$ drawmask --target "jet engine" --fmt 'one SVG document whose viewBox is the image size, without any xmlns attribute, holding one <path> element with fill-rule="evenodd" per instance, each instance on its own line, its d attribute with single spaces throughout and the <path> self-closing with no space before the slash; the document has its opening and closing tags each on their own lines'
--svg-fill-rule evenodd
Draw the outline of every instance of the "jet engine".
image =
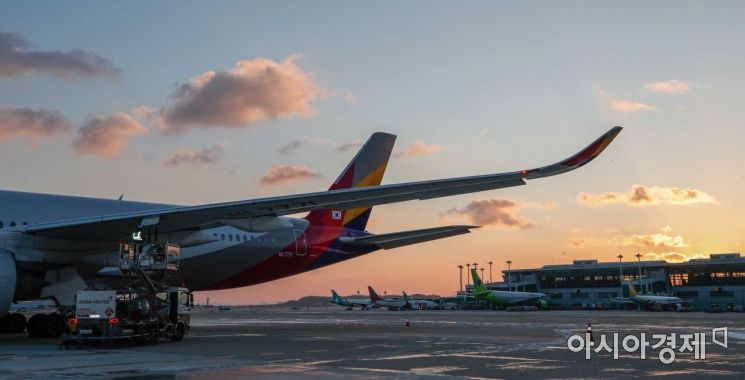
<svg viewBox="0 0 745 380">
<path fill-rule="evenodd" d="M 0 248 L 0 317 L 4 316 L 9 309 L 14 297 L 16 288 L 16 264 L 13 254 L 9 251 Z"/>
</svg>

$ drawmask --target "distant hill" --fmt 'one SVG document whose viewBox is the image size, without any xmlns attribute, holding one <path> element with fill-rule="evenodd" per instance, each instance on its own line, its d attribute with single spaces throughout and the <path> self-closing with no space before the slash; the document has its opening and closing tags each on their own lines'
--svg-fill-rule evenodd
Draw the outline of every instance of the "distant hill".
<svg viewBox="0 0 745 380">
<path fill-rule="evenodd" d="M 307 296 L 301 298 L 297 300 L 292 300 L 282 303 L 278 303 L 277 306 L 294 307 L 324 307 L 333 305 L 329 301 L 332 297 L 324 296 Z"/>
</svg>

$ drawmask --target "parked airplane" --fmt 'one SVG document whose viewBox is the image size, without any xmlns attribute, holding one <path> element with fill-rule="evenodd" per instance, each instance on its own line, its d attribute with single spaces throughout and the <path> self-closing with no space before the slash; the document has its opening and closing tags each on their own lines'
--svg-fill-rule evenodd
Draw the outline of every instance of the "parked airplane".
<svg viewBox="0 0 745 380">
<path fill-rule="evenodd" d="M 336 293 L 334 289 L 332 289 L 332 299 L 328 301 L 334 304 L 347 307 L 350 311 L 353 307 L 358 306 L 364 310 L 370 307 L 371 303 L 369 299 L 359 298 L 347 298 L 340 296 Z"/>
<path fill-rule="evenodd" d="M 634 286 L 631 282 L 624 282 L 628 286 L 629 298 L 615 298 L 613 302 L 632 302 L 650 308 L 661 308 L 672 307 L 679 309 L 688 302 L 678 297 L 674 296 L 650 295 L 646 295 L 638 294 Z"/>
<path fill-rule="evenodd" d="M 543 308 L 547 307 L 547 303 L 541 299 L 546 298 L 546 294 L 542 293 L 523 292 L 513 291 L 502 291 L 488 290 L 478 275 L 476 269 L 471 269 L 474 285 L 471 295 L 477 299 L 486 301 L 499 306 L 512 306 L 531 302 L 535 302 L 539 307 Z"/>
<path fill-rule="evenodd" d="M 377 308 L 382 307 L 388 308 L 390 310 L 408 310 L 412 308 L 412 306 L 409 302 L 405 293 L 403 299 L 393 298 L 381 298 L 374 290 L 371 286 L 368 286 L 369 293 L 372 306 Z"/>
<path fill-rule="evenodd" d="M 413 298 L 409 298 L 406 292 L 403 292 L 404 301 L 405 300 L 411 304 L 412 309 L 421 310 L 431 310 L 440 309 L 443 307 L 440 303 L 433 301 L 429 299 Z"/>
<path fill-rule="evenodd" d="M 171 243 L 180 245 L 180 269 L 172 279 L 173 283 L 195 290 L 213 290 L 235 288 L 266 282 L 323 267 L 382 249 L 388 249 L 468 233 L 473 226 L 459 225 L 380 234 L 365 231 L 372 206 L 412 200 L 421 200 L 523 185 L 529 180 L 565 173 L 587 164 L 600 154 L 622 130 L 615 126 L 580 152 L 558 163 L 538 168 L 504 173 L 385 185 L 380 185 L 395 139 L 394 135 L 375 132 L 327 191 L 193 206 L 183 206 L 0 190 L 0 317 L 6 314 L 12 301 L 53 298 L 65 305 L 73 305 L 75 292 L 95 284 L 120 284 L 124 281 L 118 268 L 120 243 L 138 237 L 157 244 Z M 304 218 L 287 217 L 287 215 L 308 212 Z"/>
</svg>

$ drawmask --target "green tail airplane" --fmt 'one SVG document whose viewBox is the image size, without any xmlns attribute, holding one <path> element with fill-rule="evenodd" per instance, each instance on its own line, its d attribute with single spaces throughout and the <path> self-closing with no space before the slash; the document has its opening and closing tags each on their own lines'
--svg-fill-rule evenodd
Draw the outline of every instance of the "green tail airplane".
<svg viewBox="0 0 745 380">
<path fill-rule="evenodd" d="M 535 301 L 539 308 L 547 308 L 548 304 L 543 299 L 547 295 L 543 293 L 522 292 L 512 291 L 504 291 L 488 290 L 478 275 L 476 269 L 471 270 L 474 283 L 474 287 L 470 295 L 479 300 L 481 300 L 500 306 L 513 306 Z"/>
</svg>

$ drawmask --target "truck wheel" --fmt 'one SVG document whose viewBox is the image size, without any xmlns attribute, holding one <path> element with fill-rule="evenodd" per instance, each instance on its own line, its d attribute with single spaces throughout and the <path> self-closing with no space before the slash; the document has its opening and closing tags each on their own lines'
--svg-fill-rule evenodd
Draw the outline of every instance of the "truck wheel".
<svg viewBox="0 0 745 380">
<path fill-rule="evenodd" d="M 14 313 L 7 316 L 8 320 L 8 332 L 13 333 L 19 333 L 23 332 L 26 327 L 26 319 L 24 315 L 19 313 Z"/>
<path fill-rule="evenodd" d="M 59 338 L 64 330 L 64 324 L 61 318 L 58 314 L 51 314 L 47 316 L 46 325 L 44 331 L 44 336 L 48 338 Z"/>
<path fill-rule="evenodd" d="M 34 338 L 39 338 L 45 335 L 44 331 L 46 324 L 47 316 L 44 314 L 35 314 L 28 320 L 27 327 L 27 331 L 28 335 Z"/>
<path fill-rule="evenodd" d="M 175 330 L 171 338 L 172 341 L 181 341 L 183 338 L 185 334 L 185 329 L 183 325 L 184 324 L 179 323 L 175 328 Z"/>
</svg>

